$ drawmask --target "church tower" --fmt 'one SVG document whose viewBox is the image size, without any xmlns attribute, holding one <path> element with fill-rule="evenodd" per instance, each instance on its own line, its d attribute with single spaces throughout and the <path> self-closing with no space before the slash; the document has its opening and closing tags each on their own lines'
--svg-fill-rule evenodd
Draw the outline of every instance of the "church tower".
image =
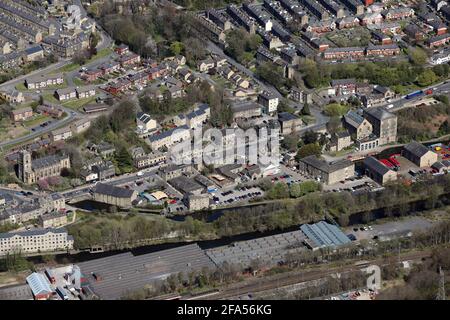
<svg viewBox="0 0 450 320">
<path fill-rule="evenodd" d="M 22 150 L 20 153 L 18 172 L 19 179 L 26 183 L 32 183 L 35 181 L 29 181 L 30 179 L 33 180 L 32 177 L 32 163 L 31 156 L 30 152 L 26 151 L 27 150 Z"/>
</svg>

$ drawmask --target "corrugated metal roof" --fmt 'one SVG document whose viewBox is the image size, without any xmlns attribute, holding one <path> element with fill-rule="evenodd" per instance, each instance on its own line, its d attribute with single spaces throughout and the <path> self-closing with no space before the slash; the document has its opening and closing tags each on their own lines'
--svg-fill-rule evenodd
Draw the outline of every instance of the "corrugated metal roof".
<svg viewBox="0 0 450 320">
<path fill-rule="evenodd" d="M 302 225 L 300 228 L 310 241 L 311 241 L 318 247 L 322 247 L 337 246 L 344 245 L 351 242 L 349 238 L 337 227 L 323 221 L 311 225 L 309 224 Z"/>
<path fill-rule="evenodd" d="M 43 274 L 37 273 L 35 272 L 26 278 L 26 280 L 32 291 L 34 295 L 35 296 L 41 294 L 45 294 L 50 293 L 53 291 L 51 288 L 49 283 L 47 279 Z"/>
</svg>

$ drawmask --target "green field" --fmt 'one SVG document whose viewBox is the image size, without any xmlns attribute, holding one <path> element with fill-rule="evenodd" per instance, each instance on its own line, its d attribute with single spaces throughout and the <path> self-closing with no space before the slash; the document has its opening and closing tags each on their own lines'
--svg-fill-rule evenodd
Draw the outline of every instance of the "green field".
<svg viewBox="0 0 450 320">
<path fill-rule="evenodd" d="M 99 50 L 97 54 L 91 57 L 90 59 L 86 60 L 85 65 L 90 63 L 98 59 L 103 58 L 107 56 L 112 53 L 112 49 L 108 48 L 104 48 L 104 49 Z M 53 71 L 52 74 L 62 73 L 75 71 L 76 70 L 82 66 L 76 63 L 71 63 L 69 64 L 64 66 L 60 68 Z"/>
<path fill-rule="evenodd" d="M 50 119 L 50 117 L 43 115 L 37 115 L 32 119 L 25 121 L 24 120 L 24 125 L 28 127 L 31 127 L 42 123 Z"/>
<path fill-rule="evenodd" d="M 58 89 L 67 88 L 67 82 L 65 79 L 64 82 L 60 85 L 54 85 L 43 88 L 37 90 L 45 90 Z M 32 89 L 30 90 L 25 87 L 24 83 L 21 83 L 15 86 L 15 88 L 19 91 L 25 92 L 29 92 L 36 91 L 36 89 Z"/>
<path fill-rule="evenodd" d="M 52 93 L 48 93 L 43 95 L 44 100 L 51 103 L 59 103 L 59 102 L 54 96 Z"/>
<path fill-rule="evenodd" d="M 96 98 L 96 96 L 91 97 L 82 99 L 76 99 L 66 102 L 62 104 L 65 107 L 70 108 L 76 110 L 77 110 L 90 103 L 94 102 Z"/>
</svg>

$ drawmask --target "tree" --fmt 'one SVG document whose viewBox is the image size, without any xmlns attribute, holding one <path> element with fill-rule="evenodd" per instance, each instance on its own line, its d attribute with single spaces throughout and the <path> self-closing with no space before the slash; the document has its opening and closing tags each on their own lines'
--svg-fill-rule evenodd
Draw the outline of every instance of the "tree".
<svg viewBox="0 0 450 320">
<path fill-rule="evenodd" d="M 331 117 L 327 124 L 326 123 L 327 131 L 331 134 L 333 134 L 339 131 L 339 130 L 342 126 L 341 118 L 338 116 L 333 116 L 335 117 Z"/>
<path fill-rule="evenodd" d="M 414 65 L 421 66 L 425 65 L 428 57 L 425 51 L 419 48 L 411 48 L 408 53 L 409 58 L 410 60 Z"/>
<path fill-rule="evenodd" d="M 135 105 L 131 100 L 122 101 L 112 113 L 110 119 L 111 128 L 115 133 L 120 132 L 132 125 L 135 117 Z"/>
<path fill-rule="evenodd" d="M 438 78 L 434 72 L 430 69 L 426 69 L 421 73 L 420 73 L 417 79 L 417 83 L 421 86 L 423 87 L 428 86 L 430 85 L 438 80 Z"/>
<path fill-rule="evenodd" d="M 312 144 L 317 142 L 318 138 L 318 134 L 315 132 L 311 130 L 307 130 L 309 131 L 306 131 L 303 137 L 303 140 L 305 144 Z"/>
<path fill-rule="evenodd" d="M 72 62 L 79 65 L 83 65 L 85 64 L 88 57 L 87 56 L 86 51 L 78 51 L 72 58 Z"/>
<path fill-rule="evenodd" d="M 257 67 L 256 74 L 259 78 L 265 81 L 274 86 L 279 90 L 286 84 L 282 69 L 277 65 L 273 63 L 269 62 L 264 62 L 266 63 L 261 64 Z"/>
<path fill-rule="evenodd" d="M 89 37 L 89 51 L 91 56 L 95 55 L 97 53 L 97 49 L 96 48 L 100 40 L 100 36 L 99 34 L 95 32 L 91 32 L 90 36 Z"/>
<path fill-rule="evenodd" d="M 301 114 L 304 115 L 311 115 L 310 108 L 309 109 L 309 104 L 307 103 L 305 103 L 301 111 Z"/>
<path fill-rule="evenodd" d="M 290 193 L 291 197 L 296 198 L 300 197 L 312 192 L 318 191 L 320 187 L 320 184 L 314 181 L 305 181 L 305 182 L 293 184 L 290 187 Z"/>
<path fill-rule="evenodd" d="M 435 98 L 435 99 L 441 102 L 447 106 L 449 106 L 450 104 L 448 96 L 444 95 L 437 95 L 433 97 Z"/>
<path fill-rule="evenodd" d="M 130 154 L 125 146 L 121 146 L 117 152 L 116 155 L 116 159 L 119 164 L 119 166 L 125 167 L 126 166 L 131 166 L 133 162 L 132 163 L 132 159 L 131 154 Z"/>
<path fill-rule="evenodd" d="M 307 144 L 303 146 L 299 149 L 297 153 L 296 158 L 297 161 L 308 156 L 313 155 L 319 156 L 321 153 L 321 148 L 318 144 L 314 143 L 310 143 L 312 144 Z"/>
<path fill-rule="evenodd" d="M 444 121 L 439 128 L 439 134 L 444 135 L 446 135 L 450 133 L 450 124 L 448 119 Z"/>
<path fill-rule="evenodd" d="M 171 46 L 170 44 L 170 49 L 173 55 L 180 55 L 184 49 L 184 44 L 182 42 L 176 41 L 174 42 L 172 42 Z"/>
<path fill-rule="evenodd" d="M 337 103 L 333 103 L 326 106 L 325 107 L 324 113 L 328 116 L 333 117 L 338 117 L 342 116 L 346 113 L 348 112 L 348 106 L 342 105 Z"/>
<path fill-rule="evenodd" d="M 289 196 L 289 189 L 287 185 L 287 184 L 279 182 L 272 186 L 272 188 L 267 191 L 266 196 L 269 199 L 281 199 L 288 198 Z"/>
<path fill-rule="evenodd" d="M 297 151 L 299 139 L 298 135 L 294 134 L 290 135 L 285 136 L 281 143 L 282 143 L 282 147 L 290 151 Z"/>
</svg>

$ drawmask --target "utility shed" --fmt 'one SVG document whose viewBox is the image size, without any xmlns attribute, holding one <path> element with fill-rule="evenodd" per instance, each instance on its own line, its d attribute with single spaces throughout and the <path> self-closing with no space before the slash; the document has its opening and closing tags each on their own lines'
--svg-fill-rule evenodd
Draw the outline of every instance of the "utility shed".
<svg viewBox="0 0 450 320">
<path fill-rule="evenodd" d="M 305 242 L 308 246 L 314 250 L 325 247 L 335 247 L 347 244 L 352 241 L 336 226 L 322 221 L 319 222 L 314 224 L 305 224 L 300 227 L 302 232 L 306 238 Z"/>
</svg>

